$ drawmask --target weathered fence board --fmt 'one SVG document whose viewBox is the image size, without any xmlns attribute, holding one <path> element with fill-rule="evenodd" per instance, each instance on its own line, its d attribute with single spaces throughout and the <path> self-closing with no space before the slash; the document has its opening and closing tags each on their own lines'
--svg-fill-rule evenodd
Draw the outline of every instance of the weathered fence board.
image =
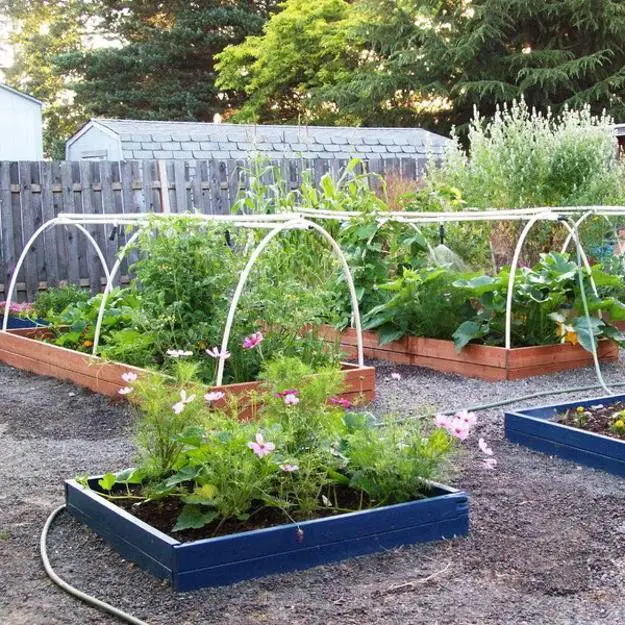
<svg viewBox="0 0 625 625">
<path fill-rule="evenodd" d="M 60 213 L 103 214 L 171 211 L 177 213 L 196 211 L 206 214 L 226 214 L 230 212 L 239 194 L 254 176 L 268 186 L 278 183 L 287 191 L 297 190 L 306 176 L 317 186 L 327 172 L 338 179 L 349 161 L 336 159 L 286 159 L 260 164 L 242 160 L 172 161 L 149 161 L 0 162 L 0 300 L 4 298 L 18 258 L 26 243 L 39 226 Z M 102 289 L 104 275 L 97 254 L 81 232 L 70 226 L 57 226 L 40 237 L 28 254 L 17 281 L 17 298 L 33 300 L 39 290 L 67 281 L 89 287 L 94 291 Z M 418 180 L 423 174 L 425 162 L 408 159 L 372 160 L 357 168 L 381 175 L 393 175 L 409 181 Z M 110 268 L 114 262 L 118 249 L 126 242 L 127 236 L 123 228 L 114 229 L 112 225 L 87 225 L 86 229 L 100 245 Z M 123 262 L 120 274 L 126 276 L 135 256 L 130 254 L 128 260 Z M 382 187 L 378 179 L 371 177 L 373 189 Z"/>
</svg>

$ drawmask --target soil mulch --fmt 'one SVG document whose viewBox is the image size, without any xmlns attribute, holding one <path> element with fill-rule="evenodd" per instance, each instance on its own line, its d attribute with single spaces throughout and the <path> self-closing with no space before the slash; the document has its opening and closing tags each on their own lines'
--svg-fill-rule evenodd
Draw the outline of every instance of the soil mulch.
<svg viewBox="0 0 625 625">
<path fill-rule="evenodd" d="M 169 497 L 158 501 L 138 502 L 133 498 L 111 499 L 112 502 L 146 523 L 181 542 L 186 542 L 265 528 L 295 522 L 287 517 L 283 511 L 275 507 L 270 507 L 258 501 L 249 518 L 244 520 L 230 518 L 224 521 L 216 520 L 201 528 L 178 531 L 173 530 L 184 504 L 179 498 Z M 336 487 L 336 499 L 329 500 L 332 505 L 323 508 L 323 501 L 311 518 L 322 518 L 358 510 L 360 505 L 367 509 L 369 501 L 364 494 L 361 502 L 360 493 L 352 489 L 341 487 Z"/>
<path fill-rule="evenodd" d="M 555 420 L 562 424 L 619 439 L 625 439 L 625 428 L 622 434 L 618 433 L 611 429 L 611 425 L 616 421 L 614 414 L 625 410 L 625 402 L 618 402 L 607 405 L 599 404 L 595 406 L 591 406 L 581 411 L 572 408 L 563 414 L 556 415 Z M 625 417 L 620 416 L 621 419 L 625 421 Z"/>
<path fill-rule="evenodd" d="M 63 512 L 53 526 L 48 540 L 51 563 L 66 581 L 154 625 L 259 625 L 535 625 L 621 625 L 625 619 L 625 479 L 583 467 L 512 445 L 504 440 L 502 410 L 482 411 L 476 431 L 464 444 L 450 484 L 468 490 L 471 500 L 471 532 L 467 538 L 404 548 L 307 570 L 182 594 L 174 593 L 171 588 L 124 560 L 85 527 Z M 49 513 L 63 501 L 63 479 L 133 465 L 134 451 L 128 439 L 133 417 L 126 408 L 66 384 L 0 367 L 0 621 L 4 625 L 118 625 L 118 619 L 87 607 L 54 586 L 42 571 L 38 554 L 39 533 Z M 592 369 L 505 383 L 491 383 L 418 369 L 381 365 L 378 370 L 379 399 L 372 408 L 377 413 L 419 413 L 425 406 L 435 409 L 461 408 L 538 391 L 596 383 Z M 484 471 L 476 438 L 484 436 L 498 460 L 497 471 Z M 603 367 L 606 379 L 621 383 L 625 379 L 623 362 Z M 554 403 L 574 402 L 602 394 L 598 392 L 554 397 Z M 511 407 L 550 404 L 547 397 Z M 400 372 L 401 380 L 390 379 L 391 372 Z"/>
</svg>

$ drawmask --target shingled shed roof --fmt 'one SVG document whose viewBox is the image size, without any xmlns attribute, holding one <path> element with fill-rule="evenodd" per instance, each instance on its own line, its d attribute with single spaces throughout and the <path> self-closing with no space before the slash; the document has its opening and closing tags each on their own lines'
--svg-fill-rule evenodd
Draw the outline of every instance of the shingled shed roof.
<svg viewBox="0 0 625 625">
<path fill-rule="evenodd" d="M 440 154 L 450 139 L 419 128 L 379 128 L 259 125 L 216 123 L 148 121 L 99 119 L 92 121 L 69 140 L 68 146 L 91 127 L 99 127 L 120 138 L 122 159 L 244 159 L 255 153 L 274 159 L 287 158 L 348 158 L 356 156 L 365 159 L 407 157 L 417 158 L 424 157 L 429 153 Z"/>
</svg>

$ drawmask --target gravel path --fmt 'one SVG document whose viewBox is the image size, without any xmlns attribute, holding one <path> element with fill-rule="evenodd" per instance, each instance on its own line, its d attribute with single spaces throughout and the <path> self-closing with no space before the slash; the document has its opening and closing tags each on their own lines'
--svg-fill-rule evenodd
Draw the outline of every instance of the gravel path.
<svg viewBox="0 0 625 625">
<path fill-rule="evenodd" d="M 274 625 L 530 625 L 622 625 L 625 613 L 625 480 L 516 447 L 503 441 L 501 410 L 482 412 L 476 434 L 465 446 L 451 483 L 470 492 L 472 525 L 469 538 L 402 549 L 301 572 L 241 583 L 234 586 L 179 594 L 120 558 L 88 530 L 63 513 L 49 536 L 51 562 L 61 576 L 80 588 L 129 611 L 153 625 L 269 624 Z M 101 625 L 119 622 L 83 605 L 54 587 L 42 571 L 38 555 L 39 532 L 49 512 L 63 501 L 62 481 L 67 477 L 129 466 L 134 452 L 125 435 L 133 424 L 125 408 L 69 385 L 0 366 L 0 624 L 5 625 Z M 422 370 L 379 364 L 377 413 L 404 413 L 425 407 L 454 408 L 527 394 L 536 391 L 595 383 L 592 369 L 506 383 L 490 383 Z M 475 439 L 484 435 L 495 451 L 500 464 L 496 473 L 482 470 Z M 604 367 L 607 379 L 625 381 L 625 365 L 621 363 Z M 390 372 L 400 372 L 402 380 L 391 380 Z M 547 397 L 533 404 L 551 403 Z"/>
</svg>

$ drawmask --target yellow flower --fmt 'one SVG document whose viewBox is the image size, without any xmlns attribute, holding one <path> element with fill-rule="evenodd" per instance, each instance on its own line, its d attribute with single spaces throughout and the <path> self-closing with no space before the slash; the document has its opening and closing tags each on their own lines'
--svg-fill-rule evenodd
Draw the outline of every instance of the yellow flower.
<svg viewBox="0 0 625 625">
<path fill-rule="evenodd" d="M 619 419 L 614 423 L 614 427 L 617 429 L 625 429 L 625 423 L 623 420 Z"/>
<path fill-rule="evenodd" d="M 569 343 L 573 345 L 577 344 L 578 342 L 577 336 L 573 327 L 561 321 L 556 321 L 557 326 L 556 333 L 559 338 L 560 336 L 561 343 Z"/>
</svg>

